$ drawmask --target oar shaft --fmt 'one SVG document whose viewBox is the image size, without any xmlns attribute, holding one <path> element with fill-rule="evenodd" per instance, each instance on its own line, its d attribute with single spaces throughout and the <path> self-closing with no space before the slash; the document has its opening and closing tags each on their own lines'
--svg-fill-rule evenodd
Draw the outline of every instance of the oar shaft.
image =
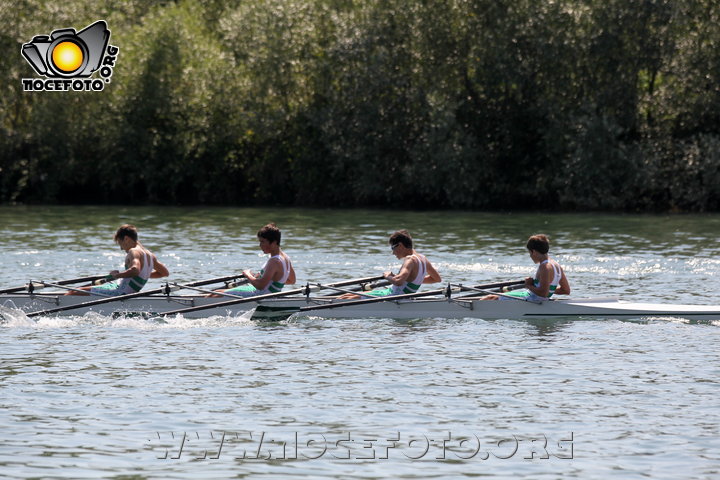
<svg viewBox="0 0 720 480">
<path fill-rule="evenodd" d="M 241 297 L 236 300 L 230 300 L 214 303 L 164 312 L 159 315 L 164 316 L 168 316 L 178 314 L 182 314 L 214 308 L 222 308 L 228 306 L 251 302 L 290 295 L 299 294 L 303 294 L 305 291 L 305 287 L 281 292 L 258 295 L 247 297 Z"/>
<path fill-rule="evenodd" d="M 92 276 L 89 276 L 70 279 L 53 282 L 58 285 L 68 285 L 76 283 L 91 282 L 105 277 L 107 275 L 96 275 Z M 22 292 L 28 288 L 28 284 L 26 284 L 21 287 L 16 287 L 8 288 L 0 290 L 0 294 L 13 293 Z"/>
<path fill-rule="evenodd" d="M 378 288 L 387 286 L 391 284 L 388 280 L 382 280 L 380 281 L 376 281 L 369 283 L 364 283 L 356 287 L 349 288 L 348 290 L 354 293 L 361 291 L 370 291 Z"/>
<path fill-rule="evenodd" d="M 46 315 L 59 312 L 94 306 L 115 301 L 121 301 L 142 296 L 164 293 L 165 287 L 148 291 L 142 291 L 130 294 L 123 295 L 86 302 L 74 305 L 70 305 L 46 310 L 28 313 L 26 317 L 32 317 L 42 315 Z M 222 282 L 241 277 L 239 275 L 232 276 L 229 276 L 216 278 L 197 282 L 188 283 L 187 286 L 199 286 Z"/>
<path fill-rule="evenodd" d="M 53 287 L 88 295 L 93 295 L 105 298 L 106 297 L 110 297 L 111 295 L 103 293 L 91 292 L 77 288 L 62 285 L 57 283 L 43 282 L 37 282 L 44 286 Z"/>
<path fill-rule="evenodd" d="M 358 291 L 350 289 L 347 289 L 329 286 L 323 286 L 327 289 L 341 293 L 351 294 L 357 296 L 361 296 L 369 298 L 376 298 L 372 295 L 370 295 L 362 291 Z M 324 287 L 320 284 L 315 284 L 319 287 Z"/>
<path fill-rule="evenodd" d="M 170 283 L 170 284 L 178 287 L 212 295 L 218 296 L 220 297 L 237 298 L 237 295 L 235 295 L 215 290 L 205 289 L 187 285 L 182 285 L 175 282 Z M 243 282 L 246 283 L 248 282 Z"/>
<path fill-rule="evenodd" d="M 392 301 L 444 294 L 448 290 L 445 288 L 442 289 L 432 290 L 424 292 L 407 294 L 395 295 L 390 296 L 376 297 L 369 299 L 362 299 L 356 300 L 340 301 L 337 303 L 333 303 L 315 306 L 302 307 L 298 310 L 302 312 L 309 311 L 327 309 L 351 306 L 361 305 L 386 301 Z"/>
<path fill-rule="evenodd" d="M 303 307 L 299 309 L 301 312 L 360 305 L 386 301 L 392 301 L 444 294 L 450 286 L 436 290 L 432 290 L 425 292 L 406 294 L 378 297 L 370 299 L 366 299 L 343 301 L 323 305 Z M 512 282 L 504 282 L 480 285 L 475 288 L 495 288 L 517 284 L 517 280 Z"/>
<path fill-rule="evenodd" d="M 514 287 L 510 289 L 512 290 L 524 287 L 525 282 L 524 280 L 515 281 L 501 282 L 491 284 L 481 285 L 472 288 L 496 289 L 501 289 L 505 287 Z M 458 298 L 465 298 L 465 296 L 455 297 Z M 499 292 L 492 292 L 492 294 L 496 294 Z M 469 287 L 463 287 L 466 288 L 471 288 Z"/>
<path fill-rule="evenodd" d="M 306 291 L 306 287 L 280 292 L 239 298 L 236 300 L 232 300 L 209 304 L 186 308 L 162 313 L 161 315 L 164 316 L 189 313 L 214 308 L 221 308 L 244 303 L 255 302 L 262 300 L 298 294 L 304 294 Z M 331 287 L 339 287 L 361 283 L 365 283 L 382 279 L 382 275 L 373 277 L 363 278 L 339 282 L 327 285 Z"/>
<path fill-rule="evenodd" d="M 513 296 L 498 292 L 494 292 L 486 289 L 475 287 L 470 287 L 459 285 L 453 285 L 453 286 L 461 289 L 467 291 L 473 291 L 486 294 L 487 295 L 493 295 L 510 299 L 538 304 L 542 303 L 541 301 L 533 300 L 528 298 L 520 297 Z"/>
</svg>

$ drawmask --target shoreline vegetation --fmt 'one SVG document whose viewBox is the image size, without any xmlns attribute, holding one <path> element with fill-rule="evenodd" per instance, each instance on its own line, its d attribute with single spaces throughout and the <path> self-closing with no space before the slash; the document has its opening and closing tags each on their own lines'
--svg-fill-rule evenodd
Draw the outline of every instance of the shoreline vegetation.
<svg viewBox="0 0 720 480">
<path fill-rule="evenodd" d="M 720 2 L 708 0 L 556 0 L 451 0 L 447 2 L 419 2 L 415 0 L 205 0 L 99 2 L 68 0 L 61 6 L 36 0 L 18 3 L 0 0 L 1 41 L 6 53 L 0 59 L 4 95 L 0 96 L 0 203 L 124 204 L 343 207 L 391 207 L 405 209 L 450 209 L 651 212 L 720 212 Z M 61 27 L 79 30 L 99 19 L 106 20 L 119 52 L 112 79 L 101 92 L 22 92 L 22 79 L 37 76 L 20 54 L 21 45 Z"/>
</svg>

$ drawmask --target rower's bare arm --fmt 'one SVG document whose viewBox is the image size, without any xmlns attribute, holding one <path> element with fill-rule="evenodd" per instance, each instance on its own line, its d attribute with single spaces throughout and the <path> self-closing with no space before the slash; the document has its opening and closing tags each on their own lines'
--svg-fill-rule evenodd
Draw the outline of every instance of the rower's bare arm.
<svg viewBox="0 0 720 480">
<path fill-rule="evenodd" d="M 243 272 L 251 285 L 258 290 L 264 290 L 270 284 L 274 277 L 281 269 L 280 261 L 272 257 L 267 263 L 264 271 L 261 276 L 254 276 L 248 271 Z"/>
<path fill-rule="evenodd" d="M 153 262 L 154 268 L 151 273 L 150 278 L 160 278 L 169 276 L 169 271 L 165 265 L 157 260 L 158 259 L 153 255 Z"/>
<path fill-rule="evenodd" d="M 561 266 L 561 270 L 562 276 L 560 282 L 554 294 L 569 295 L 571 292 L 571 288 L 568 280 L 566 275 L 564 271 Z"/>
<path fill-rule="evenodd" d="M 140 253 L 137 249 L 133 248 L 128 253 L 126 259 L 126 264 L 127 268 L 125 271 L 121 272 L 115 270 L 111 272 L 112 276 L 117 279 L 122 278 L 131 278 L 136 276 L 140 274 L 142 268 L 142 264 L 140 258 Z"/>
<path fill-rule="evenodd" d="M 428 260 L 427 263 L 427 274 L 423 281 L 424 284 L 437 283 L 442 281 L 441 276 L 434 267 Z"/>
<path fill-rule="evenodd" d="M 553 273 L 552 267 L 547 263 L 542 265 L 538 272 L 539 280 L 539 286 L 535 287 L 534 285 L 526 286 L 526 288 L 537 295 L 541 297 L 548 297 L 550 290 L 551 276 Z"/>
<path fill-rule="evenodd" d="M 398 274 L 388 273 L 384 275 L 387 280 L 394 285 L 399 286 L 406 282 L 410 275 L 412 270 L 413 263 L 413 259 L 407 258 L 409 259 L 405 260 Z"/>
<path fill-rule="evenodd" d="M 291 262 L 289 262 L 289 267 L 290 269 L 288 277 L 286 284 L 292 285 L 296 283 L 296 274 L 294 270 L 293 266 Z"/>
<path fill-rule="evenodd" d="M 256 280 L 256 278 L 252 271 L 248 269 L 242 271 L 242 275 L 248 280 L 248 283 L 252 284 L 252 281 Z"/>
</svg>

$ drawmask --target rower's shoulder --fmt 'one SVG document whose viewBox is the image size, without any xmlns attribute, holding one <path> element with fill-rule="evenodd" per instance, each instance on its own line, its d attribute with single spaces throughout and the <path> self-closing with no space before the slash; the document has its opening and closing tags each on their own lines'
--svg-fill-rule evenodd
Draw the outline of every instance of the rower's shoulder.
<svg viewBox="0 0 720 480">
<path fill-rule="evenodd" d="M 139 244 L 132 248 L 131 248 L 129 252 L 133 252 L 133 254 L 140 255 L 140 256 L 147 255 L 151 257 L 155 257 L 155 254 L 151 251 L 142 245 L 140 244 Z"/>
<path fill-rule="evenodd" d="M 430 264 L 430 260 L 424 255 L 416 251 L 413 253 L 413 257 L 415 257 L 417 263 L 421 262 L 422 261 L 426 263 L 426 264 Z"/>
<path fill-rule="evenodd" d="M 278 264 L 278 265 L 282 264 L 282 261 L 285 260 L 289 261 L 290 260 L 288 256 L 283 253 L 279 253 L 278 255 L 274 255 L 269 258 L 268 260 L 268 264 Z"/>
<path fill-rule="evenodd" d="M 416 252 L 406 257 L 404 265 L 407 265 L 413 272 L 420 268 L 421 261 L 419 256 Z"/>
<path fill-rule="evenodd" d="M 410 264 L 410 263 L 414 264 L 418 262 L 418 258 L 416 254 L 414 253 L 409 255 L 408 255 L 401 260 L 403 260 L 403 264 Z"/>
<path fill-rule="evenodd" d="M 562 265 L 556 260 L 557 259 L 551 258 L 549 263 L 551 263 L 562 269 Z"/>
<path fill-rule="evenodd" d="M 541 264 L 541 268 L 551 273 L 555 272 L 559 270 L 560 272 L 564 272 L 564 270 L 561 264 L 554 259 L 548 259 L 550 260 L 542 265 Z"/>
</svg>

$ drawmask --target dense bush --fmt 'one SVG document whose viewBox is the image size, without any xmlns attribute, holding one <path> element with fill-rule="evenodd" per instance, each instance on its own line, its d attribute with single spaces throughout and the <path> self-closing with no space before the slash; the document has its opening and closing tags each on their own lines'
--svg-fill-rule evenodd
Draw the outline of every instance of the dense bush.
<svg viewBox="0 0 720 480">
<path fill-rule="evenodd" d="M 551 3 L 528 0 L 450 0 L 443 2 L 400 0 L 105 1 L 71 0 L 62 3 L 0 0 L 0 45 L 7 54 L 0 57 L 0 201 L 187 204 L 388 205 L 402 207 L 713 211 L 720 210 L 720 4 L 707 0 L 559 0 Z M 21 79 L 36 75 L 19 54 L 22 43 L 60 27 L 82 28 L 98 19 L 106 19 L 120 53 L 111 83 L 100 93 L 22 92 Z"/>
</svg>

